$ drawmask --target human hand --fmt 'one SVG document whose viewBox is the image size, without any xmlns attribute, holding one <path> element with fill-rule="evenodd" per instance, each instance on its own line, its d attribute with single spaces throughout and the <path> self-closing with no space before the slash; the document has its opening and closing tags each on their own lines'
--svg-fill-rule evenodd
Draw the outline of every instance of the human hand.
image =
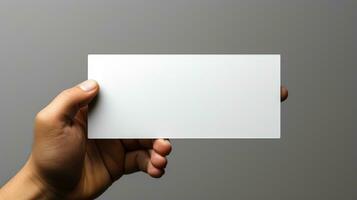
<svg viewBox="0 0 357 200">
<path fill-rule="evenodd" d="M 171 152 L 171 145 L 168 140 L 158 139 L 154 140 L 146 139 L 133 140 L 105 139 L 87 139 L 87 106 L 99 91 L 99 87 L 95 81 L 89 80 L 75 87 L 65 90 L 54 99 L 50 104 L 37 114 L 35 119 L 34 140 L 32 151 L 29 159 L 21 171 L 7 184 L 1 189 L 9 191 L 2 193 L 5 198 L 8 194 L 12 194 L 11 199 L 15 199 L 11 192 L 12 186 L 16 186 L 15 194 L 17 194 L 16 199 L 31 199 L 30 195 L 34 190 L 41 194 L 33 194 L 32 198 L 37 199 L 41 198 L 46 199 L 92 199 L 98 196 L 106 190 L 111 184 L 123 175 L 141 171 L 145 172 L 151 176 L 157 178 L 162 176 L 167 163 L 166 156 Z M 32 187 L 34 189 L 25 196 L 24 191 L 20 191 L 18 186 L 21 182 L 28 182 L 26 188 Z"/>
<path fill-rule="evenodd" d="M 87 106 L 91 100 L 95 97 L 99 90 L 97 83 L 93 81 L 87 81 L 77 86 L 66 90 L 56 97 L 48 106 L 38 113 L 35 120 L 34 139 L 33 148 L 29 159 L 25 165 L 16 176 L 13 177 L 0 191 L 0 198 L 9 199 L 92 199 L 98 196 L 106 190 L 111 184 L 125 174 L 133 173 L 139 171 L 143 171 L 153 177 L 161 177 L 164 173 L 167 162 L 166 156 L 170 153 L 172 147 L 169 141 L 161 139 L 151 140 L 93 140 L 87 139 L 87 125 L 86 121 L 87 111 Z M 281 101 L 285 101 L 289 93 L 285 87 L 281 87 Z"/>
</svg>

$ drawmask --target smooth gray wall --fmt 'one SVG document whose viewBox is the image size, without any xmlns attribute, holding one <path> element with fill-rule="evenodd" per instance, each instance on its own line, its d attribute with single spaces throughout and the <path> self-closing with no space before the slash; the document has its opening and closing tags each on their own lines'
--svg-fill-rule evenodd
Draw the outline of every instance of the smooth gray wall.
<svg viewBox="0 0 357 200">
<path fill-rule="evenodd" d="M 166 176 L 159 180 L 152 179 L 141 173 L 124 177 L 112 186 L 100 199 L 269 199 L 312 199 L 342 199 L 347 200 L 357 199 L 357 131 L 356 127 L 357 51 L 357 1 L 353 0 L 239 0 L 144 0 L 78 1 L 29 1 L 1 0 L 0 6 L 0 181 L 3 185 L 24 163 L 31 148 L 33 116 L 60 91 L 86 79 L 87 54 L 92 53 L 280 53 L 282 57 L 282 83 L 288 86 L 290 93 L 288 101 L 282 104 L 282 138 L 278 140 L 173 140 L 174 150 L 170 157 Z"/>
</svg>

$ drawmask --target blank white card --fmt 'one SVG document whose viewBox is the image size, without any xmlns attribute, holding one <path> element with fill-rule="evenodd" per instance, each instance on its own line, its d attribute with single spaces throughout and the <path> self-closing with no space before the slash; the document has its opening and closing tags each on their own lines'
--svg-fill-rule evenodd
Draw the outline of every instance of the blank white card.
<svg viewBox="0 0 357 200">
<path fill-rule="evenodd" d="M 95 138 L 280 138 L 280 55 L 192 54 L 120 54 L 98 55 L 88 55 L 88 78 L 96 80 L 100 86 L 99 96 L 91 106 L 88 121 L 88 138 Z"/>
</svg>

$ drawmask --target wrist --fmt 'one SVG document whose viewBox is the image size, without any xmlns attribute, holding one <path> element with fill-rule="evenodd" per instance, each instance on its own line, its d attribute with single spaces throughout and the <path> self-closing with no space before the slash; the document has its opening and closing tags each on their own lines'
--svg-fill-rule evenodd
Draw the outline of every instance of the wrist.
<svg viewBox="0 0 357 200">
<path fill-rule="evenodd" d="M 37 173 L 35 169 L 31 164 L 31 161 L 29 160 L 22 169 L 3 186 L 0 190 L 0 200 L 5 199 L 3 200 L 12 199 L 24 200 L 33 199 L 58 199 L 59 197 L 40 177 Z"/>
</svg>

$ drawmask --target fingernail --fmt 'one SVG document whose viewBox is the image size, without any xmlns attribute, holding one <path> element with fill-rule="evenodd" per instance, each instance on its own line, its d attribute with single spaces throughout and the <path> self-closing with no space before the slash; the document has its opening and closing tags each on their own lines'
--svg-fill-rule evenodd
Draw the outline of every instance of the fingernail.
<svg viewBox="0 0 357 200">
<path fill-rule="evenodd" d="M 83 91 L 88 92 L 96 88 L 97 86 L 97 82 L 93 80 L 87 80 L 79 84 L 79 86 Z"/>
</svg>

